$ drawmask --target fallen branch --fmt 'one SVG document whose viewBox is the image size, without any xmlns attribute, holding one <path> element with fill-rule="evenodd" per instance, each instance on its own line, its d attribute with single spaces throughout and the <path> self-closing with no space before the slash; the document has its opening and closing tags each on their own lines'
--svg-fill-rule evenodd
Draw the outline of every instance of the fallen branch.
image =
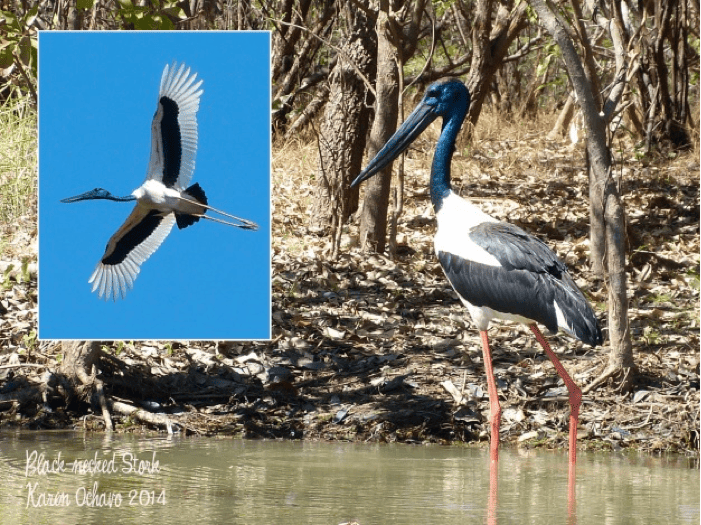
<svg viewBox="0 0 701 525">
<path fill-rule="evenodd" d="M 111 419 L 110 413 L 108 409 L 107 402 L 104 393 L 104 385 L 102 381 L 98 379 L 95 379 L 96 390 L 96 394 L 102 413 L 105 422 L 106 432 L 113 432 L 113 425 Z"/>
<path fill-rule="evenodd" d="M 466 404 L 466 400 L 462 394 L 457 388 L 450 380 L 447 380 L 440 383 L 440 384 L 453 398 L 456 404 L 461 405 Z"/>
<path fill-rule="evenodd" d="M 0 365 L 0 370 L 13 368 L 26 367 L 45 368 L 49 368 L 49 365 L 40 364 L 28 363 L 15 363 L 17 364 Z"/>
<path fill-rule="evenodd" d="M 174 424 L 169 418 L 162 414 L 155 414 L 118 401 L 112 401 L 110 404 L 113 412 L 134 418 L 142 422 L 159 426 L 163 426 L 167 428 L 169 434 L 173 434 L 172 426 Z"/>
</svg>

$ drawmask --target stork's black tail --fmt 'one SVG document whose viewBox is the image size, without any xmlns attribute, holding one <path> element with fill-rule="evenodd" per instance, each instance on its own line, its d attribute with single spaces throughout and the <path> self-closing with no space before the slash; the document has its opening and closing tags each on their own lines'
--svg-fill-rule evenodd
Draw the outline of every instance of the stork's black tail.
<svg viewBox="0 0 701 525">
<path fill-rule="evenodd" d="M 566 326 L 558 327 L 569 333 L 586 344 L 595 347 L 603 344 L 603 335 L 597 318 L 592 308 L 569 274 L 565 272 L 561 277 L 558 287 L 553 287 L 554 294 L 551 302 L 559 307 Z"/>
<path fill-rule="evenodd" d="M 193 200 L 203 204 L 207 206 L 208 201 L 204 191 L 197 182 L 182 192 Z M 176 222 L 179 229 L 182 229 L 195 223 L 195 222 L 199 221 L 200 217 L 193 215 L 176 213 Z M 202 209 L 202 213 L 205 213 L 206 209 Z"/>
</svg>

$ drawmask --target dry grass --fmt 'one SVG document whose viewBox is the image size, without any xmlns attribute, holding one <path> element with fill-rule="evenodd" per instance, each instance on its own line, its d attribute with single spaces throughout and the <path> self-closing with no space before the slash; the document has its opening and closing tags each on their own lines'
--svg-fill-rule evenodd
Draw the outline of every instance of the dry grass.
<svg viewBox="0 0 701 525">
<path fill-rule="evenodd" d="M 315 140 L 301 140 L 296 138 L 285 142 L 278 142 L 273 146 L 272 167 L 273 192 L 272 196 L 273 210 L 273 249 L 277 253 L 283 245 L 288 256 L 297 257 L 310 248 L 305 236 L 298 235 L 307 226 L 315 186 L 318 152 Z"/>
<path fill-rule="evenodd" d="M 12 97 L 8 103 L 0 107 L 0 136 L 4 137 L 0 144 L 0 226 L 0 251 L 6 259 L 10 252 L 21 251 L 21 247 L 15 241 L 16 235 L 22 233 L 32 235 L 36 235 L 37 203 L 37 118 L 36 109 L 25 99 L 17 100 Z"/>
</svg>

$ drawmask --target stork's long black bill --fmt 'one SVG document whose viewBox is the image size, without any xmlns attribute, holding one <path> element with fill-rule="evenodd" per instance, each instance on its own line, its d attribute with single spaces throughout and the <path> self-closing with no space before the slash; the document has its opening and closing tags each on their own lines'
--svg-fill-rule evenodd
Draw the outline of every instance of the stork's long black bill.
<svg viewBox="0 0 701 525">
<path fill-rule="evenodd" d="M 394 134 L 366 167 L 351 184 L 351 188 L 364 181 L 381 171 L 407 149 L 412 142 L 440 115 L 430 106 L 421 102 L 414 110 Z"/>
<path fill-rule="evenodd" d="M 81 195 L 82 196 L 76 196 L 68 198 L 62 199 L 59 201 L 62 203 L 70 203 L 77 202 L 81 200 L 83 200 L 86 198 Z"/>
<path fill-rule="evenodd" d="M 111 200 L 121 202 L 133 201 L 136 197 L 129 195 L 131 196 L 120 197 L 114 196 L 106 190 L 99 187 L 79 195 L 59 200 L 63 203 L 72 203 L 87 200 L 95 200 L 100 199 Z"/>
</svg>

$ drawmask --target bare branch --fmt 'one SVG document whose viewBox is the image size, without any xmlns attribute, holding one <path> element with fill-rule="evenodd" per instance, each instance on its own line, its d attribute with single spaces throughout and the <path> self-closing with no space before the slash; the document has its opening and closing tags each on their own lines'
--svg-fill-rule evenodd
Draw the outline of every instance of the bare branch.
<svg viewBox="0 0 701 525">
<path fill-rule="evenodd" d="M 340 48 L 334 45 L 326 39 L 316 34 L 308 28 L 293 23 L 271 18 L 268 18 L 270 21 L 300 29 L 307 32 L 330 48 L 333 49 L 346 60 L 349 64 L 363 81 L 367 89 L 376 97 L 376 93 L 374 87 L 367 77 L 362 72 L 355 62 L 351 58 L 351 57 Z"/>
</svg>

